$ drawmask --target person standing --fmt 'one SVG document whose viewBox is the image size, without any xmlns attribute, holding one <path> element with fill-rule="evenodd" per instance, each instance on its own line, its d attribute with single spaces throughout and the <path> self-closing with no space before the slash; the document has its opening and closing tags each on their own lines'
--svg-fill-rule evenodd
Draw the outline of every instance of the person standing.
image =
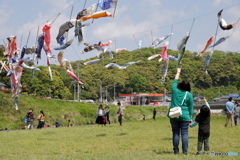
<svg viewBox="0 0 240 160">
<path fill-rule="evenodd" d="M 122 125 L 122 119 L 123 113 L 123 109 L 120 102 L 117 103 L 118 109 L 118 113 L 117 111 L 118 117 L 118 121 L 121 127 Z"/>
<path fill-rule="evenodd" d="M 234 110 L 234 118 L 235 126 L 239 125 L 238 124 L 238 121 L 240 113 L 240 106 L 237 104 L 236 103 Z"/>
<path fill-rule="evenodd" d="M 38 117 L 39 122 L 37 128 L 38 129 L 40 129 L 44 127 L 45 121 L 45 115 L 43 111 L 40 111 L 40 115 Z"/>
<path fill-rule="evenodd" d="M 110 113 L 109 106 L 106 106 L 105 109 L 105 116 L 107 120 L 107 123 L 110 124 L 110 118 L 109 120 L 110 116 Z"/>
<path fill-rule="evenodd" d="M 204 154 L 208 154 L 209 150 L 209 145 L 210 127 L 210 107 L 206 99 L 204 97 L 203 101 L 205 102 L 205 105 L 202 106 L 200 110 L 200 112 L 196 117 L 194 122 L 190 124 L 190 127 L 193 127 L 197 125 L 197 124 L 199 125 L 198 132 L 198 140 L 197 151 L 196 155 L 200 155 L 202 150 L 202 146 L 204 143 Z"/>
<path fill-rule="evenodd" d="M 56 128 L 60 127 L 60 122 L 57 120 L 56 119 L 55 126 Z"/>
<path fill-rule="evenodd" d="M 33 128 L 34 120 L 34 115 L 33 110 L 31 107 L 27 113 L 28 120 L 28 124 L 27 129 L 31 130 Z"/>
<path fill-rule="evenodd" d="M 156 112 L 157 114 L 156 108 L 154 108 L 153 112 L 153 116 L 154 122 L 156 119 Z"/>
<path fill-rule="evenodd" d="M 177 68 L 177 74 L 176 72 L 175 78 L 172 84 L 172 98 L 170 107 L 167 115 L 170 119 L 171 126 L 172 130 L 172 141 L 174 154 L 179 154 L 179 145 L 180 133 L 181 131 L 182 141 L 182 150 L 183 154 L 187 155 L 188 153 L 188 127 L 191 120 L 192 116 L 194 113 L 193 98 L 191 92 L 190 94 L 191 89 L 189 81 L 185 80 L 181 81 L 183 82 L 178 83 L 179 75 L 180 77 L 181 68 Z M 169 115 L 170 109 L 175 107 L 181 105 L 182 115 L 177 118 L 171 118 Z"/>
<path fill-rule="evenodd" d="M 102 104 L 100 104 L 96 112 L 96 118 L 97 116 L 96 121 L 96 122 L 99 126 L 99 124 L 103 125 L 103 117 L 105 114 L 104 110 L 102 106 Z"/>
<path fill-rule="evenodd" d="M 234 121 L 233 119 L 234 111 L 234 103 L 232 101 L 232 97 L 229 97 L 229 100 L 226 104 L 226 110 L 227 108 L 226 115 L 227 113 L 225 126 L 226 128 L 230 119 L 231 121 L 231 128 L 234 124 L 233 125 Z"/>
</svg>

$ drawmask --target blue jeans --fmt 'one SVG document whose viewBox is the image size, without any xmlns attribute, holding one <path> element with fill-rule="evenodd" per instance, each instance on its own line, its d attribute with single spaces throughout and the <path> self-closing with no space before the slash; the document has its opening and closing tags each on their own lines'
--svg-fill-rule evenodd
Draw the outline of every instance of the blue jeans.
<svg viewBox="0 0 240 160">
<path fill-rule="evenodd" d="M 182 151 L 183 153 L 187 153 L 188 147 L 188 131 L 189 121 L 183 121 L 175 119 L 170 119 L 170 121 L 172 128 L 172 132 L 173 134 L 172 139 L 174 154 L 178 154 L 179 153 L 179 149 L 178 147 L 179 145 L 180 133 L 181 131 L 182 145 Z"/>
<path fill-rule="evenodd" d="M 235 115 L 234 118 L 235 125 L 238 125 L 238 121 L 239 115 Z"/>
</svg>

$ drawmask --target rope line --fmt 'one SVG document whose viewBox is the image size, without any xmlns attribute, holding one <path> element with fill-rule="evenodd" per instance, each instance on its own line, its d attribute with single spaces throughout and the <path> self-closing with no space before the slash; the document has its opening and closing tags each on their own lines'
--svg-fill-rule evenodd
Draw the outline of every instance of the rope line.
<svg viewBox="0 0 240 160">
<path fill-rule="evenodd" d="M 28 38 L 27 39 L 26 46 L 27 46 L 29 39 L 31 31 L 29 31 Z"/>
<path fill-rule="evenodd" d="M 233 32 L 234 32 L 236 27 L 237 27 L 238 21 L 239 23 L 240 18 L 239 18 L 236 25 L 233 29 L 231 36 L 232 36 Z"/>
</svg>

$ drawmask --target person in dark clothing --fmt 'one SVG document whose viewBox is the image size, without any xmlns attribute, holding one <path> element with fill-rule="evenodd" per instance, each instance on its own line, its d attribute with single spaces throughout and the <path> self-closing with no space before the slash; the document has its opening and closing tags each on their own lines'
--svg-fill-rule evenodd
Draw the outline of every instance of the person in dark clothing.
<svg viewBox="0 0 240 160">
<path fill-rule="evenodd" d="M 28 117 L 28 123 L 29 123 L 27 127 L 27 129 L 31 130 L 33 128 L 34 120 L 34 115 L 32 107 L 31 109 L 30 107 L 29 111 L 28 111 L 26 116 Z"/>
<path fill-rule="evenodd" d="M 56 119 L 55 126 L 56 128 L 60 127 L 60 122 L 57 120 Z"/>
<path fill-rule="evenodd" d="M 105 116 L 107 120 L 107 123 L 110 124 L 110 118 L 109 120 L 110 114 L 109 106 L 106 106 L 105 109 Z"/>
<path fill-rule="evenodd" d="M 156 120 L 156 112 L 157 114 L 156 108 L 154 108 L 153 113 L 153 119 Z"/>
<path fill-rule="evenodd" d="M 201 153 L 203 143 L 204 145 L 204 153 L 207 154 L 208 154 L 209 149 L 209 145 L 210 127 L 210 107 L 206 99 L 204 97 L 203 101 L 205 102 L 205 105 L 202 106 L 200 110 L 200 112 L 196 117 L 195 122 L 191 123 L 190 126 L 191 127 L 193 127 L 197 125 L 197 124 L 199 125 L 198 134 L 198 140 L 197 151 L 196 155 L 200 155 Z"/>
</svg>

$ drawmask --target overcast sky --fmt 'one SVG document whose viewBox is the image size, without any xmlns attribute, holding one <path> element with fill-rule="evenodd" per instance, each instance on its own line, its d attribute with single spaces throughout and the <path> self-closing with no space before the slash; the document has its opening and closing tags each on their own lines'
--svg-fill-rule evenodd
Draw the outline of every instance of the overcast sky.
<svg viewBox="0 0 240 160">
<path fill-rule="evenodd" d="M 119 0 L 114 18 L 106 18 L 96 19 L 92 24 L 92 20 L 87 20 L 91 25 L 83 29 L 84 42 L 90 43 L 107 42 L 112 39 L 113 43 L 110 50 L 115 50 L 115 48 L 125 48 L 130 51 L 138 48 L 137 42 L 142 39 L 142 47 L 149 47 L 153 39 L 161 37 L 171 32 L 173 32 L 169 47 L 170 49 L 177 50 L 177 44 L 190 29 L 193 23 L 190 37 L 186 48 L 187 50 L 200 52 L 204 47 L 208 39 L 215 34 L 217 27 L 217 14 L 219 10 L 223 9 L 222 17 L 229 23 L 236 21 L 240 18 L 240 2 L 233 0 L 184 0 L 180 1 L 172 0 Z M 43 0 L 39 1 L 27 0 L 16 1 L 8 0 L 0 0 L 0 12 L 1 16 L 0 21 L 0 44 L 3 44 L 3 40 L 7 42 L 6 38 L 12 35 L 17 35 L 17 44 L 20 49 L 21 36 L 22 38 L 22 46 L 26 44 L 29 32 L 31 29 L 30 37 L 28 43 L 29 47 L 35 44 L 38 25 L 42 29 L 43 25 L 49 20 L 50 22 L 60 13 L 60 15 L 53 24 L 51 30 L 52 48 L 57 46 L 56 39 L 59 27 L 64 23 L 70 19 L 70 14 L 72 9 L 71 5 L 74 4 L 72 15 L 72 19 L 76 17 L 77 13 L 83 9 L 85 0 Z M 238 25 L 232 34 L 233 29 L 228 31 L 224 31 L 218 28 L 217 40 L 224 36 L 233 35 L 228 39 L 214 49 L 218 50 L 240 52 L 240 26 Z M 79 51 L 86 47 L 82 44 L 77 46 L 77 39 L 75 39 L 73 46 L 68 48 L 64 54 L 65 58 L 71 61 L 75 61 L 79 59 L 83 60 L 98 55 L 98 51 L 93 51 L 83 54 L 79 54 Z M 42 52 L 42 59 L 39 65 L 46 65 L 45 54 L 46 53 Z M 99 0 L 87 0 L 86 8 Z M 73 37 L 74 29 L 69 29 L 69 39 Z M 59 51 L 53 51 L 53 54 L 57 55 Z M 113 8 L 108 11 L 113 13 Z M 52 63 L 58 64 L 56 61 Z M 160 48 L 163 44 L 158 46 Z M 193 24 L 194 17 L 195 19 Z"/>
</svg>

